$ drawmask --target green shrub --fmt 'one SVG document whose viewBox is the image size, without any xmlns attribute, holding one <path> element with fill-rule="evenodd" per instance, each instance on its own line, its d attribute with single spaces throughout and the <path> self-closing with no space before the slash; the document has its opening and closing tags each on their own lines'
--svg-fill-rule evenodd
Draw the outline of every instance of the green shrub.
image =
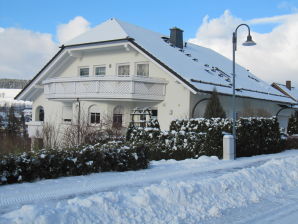
<svg viewBox="0 0 298 224">
<path fill-rule="evenodd" d="M 171 159 L 182 160 L 188 158 L 196 158 L 202 155 L 206 155 L 208 156 L 215 155 L 222 159 L 223 153 L 223 135 L 232 131 L 232 122 L 230 119 L 214 118 L 208 119 L 200 118 L 199 119 L 183 120 L 176 120 L 171 123 L 169 132 L 162 132 L 158 129 L 150 128 L 135 128 L 130 130 L 129 140 L 132 145 L 138 143 L 143 143 L 148 147 L 146 152 L 149 160 Z M 241 118 L 236 122 L 237 138 L 237 147 L 236 156 L 240 157 L 279 152 L 283 149 L 280 134 L 278 120 L 274 117 L 272 118 Z"/>
<path fill-rule="evenodd" d="M 285 140 L 284 144 L 284 148 L 287 149 L 298 149 L 298 136 L 290 136 Z"/>
<path fill-rule="evenodd" d="M 216 89 L 213 89 L 212 93 L 209 99 L 205 110 L 204 117 L 209 119 L 212 118 L 226 118 L 226 114 L 220 102 Z"/>
<path fill-rule="evenodd" d="M 291 117 L 289 119 L 287 131 L 289 135 L 298 134 L 298 113 L 296 110 L 295 113 L 291 115 Z"/>
<path fill-rule="evenodd" d="M 121 142 L 114 142 L 106 144 L 82 147 L 83 148 L 57 150 L 47 149 L 43 149 L 38 151 L 19 154 L 14 154 L 4 155 L 0 157 L 0 184 L 21 182 L 26 181 L 32 181 L 40 179 L 49 179 L 63 176 L 84 175 L 95 172 L 114 171 L 123 171 L 147 168 L 148 164 L 148 160 L 144 152 L 144 145 L 140 144 L 136 144 L 133 146 L 128 146 Z"/>
</svg>

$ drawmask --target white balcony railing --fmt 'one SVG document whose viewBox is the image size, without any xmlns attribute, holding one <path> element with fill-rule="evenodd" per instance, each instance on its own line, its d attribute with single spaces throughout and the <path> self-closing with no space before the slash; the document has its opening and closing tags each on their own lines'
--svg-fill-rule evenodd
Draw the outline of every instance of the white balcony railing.
<svg viewBox="0 0 298 224">
<path fill-rule="evenodd" d="M 139 77 L 134 76 L 132 77 L 104 76 L 106 77 L 84 77 L 66 78 L 62 78 L 48 79 L 43 82 L 45 96 L 49 99 L 72 99 L 76 98 L 87 99 L 122 99 L 145 100 L 152 100 L 159 101 L 163 100 L 165 95 L 166 87 L 167 82 L 163 79 Z"/>
</svg>

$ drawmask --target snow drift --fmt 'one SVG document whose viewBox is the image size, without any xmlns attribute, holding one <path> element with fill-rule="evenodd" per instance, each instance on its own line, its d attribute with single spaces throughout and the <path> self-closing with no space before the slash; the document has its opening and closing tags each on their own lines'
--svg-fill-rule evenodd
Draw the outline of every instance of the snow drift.
<svg viewBox="0 0 298 224">
<path fill-rule="evenodd" d="M 224 174 L 220 176 L 220 170 L 215 171 L 218 175 L 209 175 L 209 179 L 199 175 L 189 174 L 189 177 L 168 179 L 156 184 L 146 185 L 139 183 L 142 187 L 134 188 L 124 188 L 106 191 L 83 197 L 83 196 L 57 202 L 54 201 L 42 204 L 29 205 L 25 205 L 15 210 L 1 216 L 0 222 L 7 223 L 125 223 L 197 223 L 208 217 L 220 216 L 222 211 L 226 209 L 240 207 L 244 206 L 250 203 L 255 203 L 264 198 L 274 195 L 298 185 L 298 153 L 289 157 L 276 159 L 272 159 L 262 164 L 254 162 L 254 166 L 236 169 L 222 170 Z M 173 161 L 166 161 L 154 162 L 152 170 L 165 163 L 169 163 L 173 166 L 183 163 L 189 169 L 199 168 L 196 164 L 204 163 L 204 166 L 212 166 L 212 164 L 225 163 L 225 161 L 219 161 L 213 157 L 202 157 L 195 160 L 188 160 L 179 162 Z"/>
</svg>

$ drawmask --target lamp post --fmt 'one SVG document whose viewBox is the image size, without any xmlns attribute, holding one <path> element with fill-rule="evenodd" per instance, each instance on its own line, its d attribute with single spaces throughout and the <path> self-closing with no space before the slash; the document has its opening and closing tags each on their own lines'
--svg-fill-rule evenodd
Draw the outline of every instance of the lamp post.
<svg viewBox="0 0 298 224">
<path fill-rule="evenodd" d="M 235 70 L 235 53 L 237 49 L 237 34 L 238 28 L 242 26 L 246 26 L 248 30 L 248 34 L 247 39 L 243 44 L 245 46 L 252 46 L 257 44 L 252 40 L 252 38 L 250 34 L 250 27 L 246 24 L 239 24 L 233 33 L 232 41 L 233 45 L 233 94 L 232 101 L 233 119 L 232 130 L 234 145 L 234 155 L 236 155 L 236 120 L 235 101 L 235 75 L 236 77 Z"/>
</svg>

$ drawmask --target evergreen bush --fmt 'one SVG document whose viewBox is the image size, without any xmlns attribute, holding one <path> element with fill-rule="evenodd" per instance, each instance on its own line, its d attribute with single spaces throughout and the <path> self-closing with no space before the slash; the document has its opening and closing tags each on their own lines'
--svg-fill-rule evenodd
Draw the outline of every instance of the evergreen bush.
<svg viewBox="0 0 298 224">
<path fill-rule="evenodd" d="M 34 152 L 28 152 L 20 154 L 14 154 L 4 155 L 0 157 L 0 184 L 15 183 L 26 181 L 32 181 L 40 179 L 50 179 L 65 176 L 84 175 L 95 172 L 116 171 L 122 171 L 142 169 L 147 168 L 148 164 L 148 160 L 144 152 L 144 145 L 138 144 L 131 146 L 126 145 L 121 142 L 113 142 L 107 144 L 82 147 L 83 148 L 57 150 L 49 149 L 44 149 Z"/>
<path fill-rule="evenodd" d="M 149 160 L 171 159 L 182 160 L 188 158 L 196 158 L 202 155 L 210 156 L 215 155 L 222 159 L 223 153 L 223 135 L 232 131 L 232 120 L 228 119 L 214 118 L 209 119 L 199 118 L 200 119 L 182 120 L 176 120 L 171 123 L 169 132 L 163 132 L 158 129 L 135 128 L 131 130 L 130 141 L 132 145 L 138 143 L 143 143 L 148 147 L 146 152 Z M 280 152 L 282 149 L 282 141 L 280 135 L 278 120 L 274 117 L 272 118 L 242 118 L 236 122 L 237 138 L 237 149 L 236 156 L 239 157 Z"/>
<path fill-rule="evenodd" d="M 217 89 L 213 89 L 210 99 L 209 99 L 205 110 L 204 117 L 207 118 L 226 118 L 226 114 L 219 100 L 218 94 L 216 90 Z"/>
<path fill-rule="evenodd" d="M 295 111 L 295 113 L 291 115 L 291 117 L 289 119 L 287 131 L 289 135 L 298 134 L 298 111 Z"/>
</svg>

